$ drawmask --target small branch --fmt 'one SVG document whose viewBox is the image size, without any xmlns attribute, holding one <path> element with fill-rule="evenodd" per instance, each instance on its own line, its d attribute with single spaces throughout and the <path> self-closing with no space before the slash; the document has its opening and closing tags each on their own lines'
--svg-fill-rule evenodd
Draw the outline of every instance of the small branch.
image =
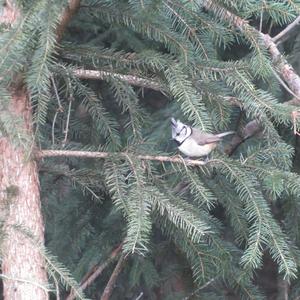
<svg viewBox="0 0 300 300">
<path fill-rule="evenodd" d="M 298 98 L 300 98 L 300 78 L 296 72 L 293 68 L 286 60 L 282 55 L 275 44 L 272 39 L 269 35 L 264 35 L 262 34 L 263 39 L 266 47 L 271 55 L 272 59 L 280 73 L 280 74 L 285 81 L 296 96 Z"/>
<path fill-rule="evenodd" d="M 51 74 L 50 79 L 52 83 L 55 94 L 58 104 L 58 111 L 61 112 L 63 111 L 63 107 L 61 103 L 59 95 L 54 79 L 52 75 Z"/>
<path fill-rule="evenodd" d="M 261 10 L 260 18 L 259 31 L 262 32 L 263 19 L 264 9 L 264 3 L 265 5 L 264 1 L 262 1 L 262 5 Z"/>
<path fill-rule="evenodd" d="M 36 158 L 57 157 L 63 157 L 61 156 L 69 157 L 73 157 L 96 158 L 101 158 L 103 159 L 116 156 L 127 158 L 129 153 L 123 152 L 110 153 L 108 152 L 96 152 L 82 151 L 60 150 L 41 150 L 36 153 Z M 202 166 L 208 163 L 205 161 L 188 159 L 184 159 L 180 156 L 175 156 L 171 157 L 167 156 L 163 156 L 141 155 L 136 155 L 135 157 L 140 160 L 148 160 L 164 162 L 182 163 L 187 165 Z"/>
<path fill-rule="evenodd" d="M 109 300 L 116 282 L 117 278 L 120 273 L 125 262 L 125 256 L 126 255 L 122 254 L 109 280 L 107 284 L 101 297 L 101 300 Z"/>
<path fill-rule="evenodd" d="M 215 281 L 216 279 L 217 278 L 213 278 L 211 279 L 207 282 L 198 288 L 193 292 L 181 300 L 187 300 L 191 298 L 193 296 L 199 291 L 205 288 Z"/>
<path fill-rule="evenodd" d="M 296 19 L 283 30 L 278 34 L 272 38 L 273 42 L 278 44 L 278 43 L 282 42 L 287 39 L 287 37 L 290 33 L 296 27 L 300 25 L 300 17 L 299 15 Z"/>
<path fill-rule="evenodd" d="M 79 8 L 80 6 L 80 0 L 69 0 L 69 3 L 62 15 L 61 21 L 56 30 L 57 38 L 56 40 L 58 44 L 61 41 L 63 34 L 67 26 L 72 18 Z"/>
<path fill-rule="evenodd" d="M 55 125 L 58 113 L 63 112 L 63 107 L 61 103 L 57 88 L 53 77 L 51 74 L 50 79 L 52 83 L 56 98 L 58 103 L 58 107 L 54 116 L 52 124 L 52 145 L 56 144 L 55 143 Z"/>
<path fill-rule="evenodd" d="M 140 300 L 142 297 L 143 296 L 143 292 L 141 292 L 137 298 L 134 300 Z"/>
<path fill-rule="evenodd" d="M 117 256 L 121 251 L 122 247 L 121 243 L 117 248 L 113 250 L 107 260 L 102 263 L 102 264 L 98 266 L 94 266 L 83 278 L 80 283 L 80 287 L 82 291 L 86 289 L 89 286 L 101 275 L 104 270 Z M 75 299 L 75 295 L 73 289 L 66 299 L 67 300 L 73 300 Z"/>
<path fill-rule="evenodd" d="M 64 131 L 65 135 L 62 145 L 64 146 L 66 144 L 68 135 L 69 128 L 69 124 L 71 111 L 72 101 L 72 97 L 70 97 L 69 101 L 68 112 L 67 117 L 66 126 Z"/>
<path fill-rule="evenodd" d="M 52 135 L 52 145 L 56 144 L 55 143 L 55 125 L 58 113 L 58 111 L 56 111 L 52 122 L 52 131 L 51 129 Z"/>
<path fill-rule="evenodd" d="M 291 90 L 285 83 L 281 78 L 276 72 L 275 70 L 271 70 L 273 71 L 273 75 L 277 78 L 279 82 L 287 92 L 294 96 L 297 100 L 298 102 L 300 99 L 300 97 L 298 96 L 292 91 Z M 284 103 L 288 104 L 290 103 L 286 102 Z"/>
<path fill-rule="evenodd" d="M 293 127 L 293 129 L 294 135 L 299 136 L 300 136 L 300 134 L 297 129 L 297 120 L 300 115 L 300 111 L 293 111 L 291 115 L 292 115 Z"/>
<path fill-rule="evenodd" d="M 84 79 L 90 79 L 103 80 L 103 79 L 112 77 L 113 78 L 119 79 L 128 83 L 135 86 L 140 86 L 146 88 L 152 89 L 158 91 L 165 91 L 166 89 L 161 85 L 157 82 L 143 78 L 131 75 L 125 75 L 117 73 L 105 71 L 91 70 L 79 69 L 75 69 L 74 71 L 74 75 L 79 78 Z"/>
<path fill-rule="evenodd" d="M 56 296 L 56 300 L 60 300 L 60 298 L 59 285 L 57 280 L 55 276 L 53 276 L 53 278 L 55 285 Z"/>
<path fill-rule="evenodd" d="M 47 294 L 52 291 L 51 289 L 42 284 L 40 284 L 37 282 L 30 280 L 19 278 L 9 276 L 4 274 L 0 274 L 0 278 L 4 278 L 2 279 L 7 280 L 17 281 L 23 283 L 32 284 L 30 285 L 36 286 L 44 290 L 46 294 Z"/>
</svg>

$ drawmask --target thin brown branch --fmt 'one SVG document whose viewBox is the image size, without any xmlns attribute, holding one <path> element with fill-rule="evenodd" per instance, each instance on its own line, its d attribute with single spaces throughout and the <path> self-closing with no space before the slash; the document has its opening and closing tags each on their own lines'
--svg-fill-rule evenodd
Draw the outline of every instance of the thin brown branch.
<svg viewBox="0 0 300 300">
<path fill-rule="evenodd" d="M 296 19 L 283 30 L 275 36 L 272 38 L 273 42 L 278 44 L 278 43 L 282 42 L 287 39 L 287 38 L 296 27 L 300 25 L 300 17 L 299 15 Z"/>
<path fill-rule="evenodd" d="M 184 298 L 181 300 L 189 300 L 191 297 L 195 296 L 196 293 L 205 288 L 215 281 L 216 279 L 216 277 L 211 279 L 210 280 L 198 288 L 194 291 Z"/>
<path fill-rule="evenodd" d="M 139 86 L 151 89 L 158 91 L 165 91 L 165 88 L 157 82 L 136 76 L 130 75 L 125 75 L 117 73 L 112 72 L 95 70 L 75 69 L 74 71 L 74 75 L 79 78 L 84 79 L 91 79 L 102 80 L 106 78 L 114 78 L 119 79 L 128 83 L 135 86 Z"/>
<path fill-rule="evenodd" d="M 288 300 L 289 299 L 289 295 L 290 285 L 288 281 L 283 279 L 278 279 L 277 282 L 278 295 L 276 299 Z M 294 299 L 296 300 L 298 298 Z"/>
<path fill-rule="evenodd" d="M 120 257 L 118 262 L 107 284 L 101 297 L 101 300 L 109 300 L 110 297 L 114 288 L 117 278 L 120 273 L 125 262 L 125 256 L 123 253 Z"/>
<path fill-rule="evenodd" d="M 127 158 L 129 153 L 123 152 L 110 153 L 108 152 L 97 152 L 83 151 L 61 150 L 41 150 L 36 153 L 36 158 L 57 157 L 63 157 L 61 156 L 70 157 L 96 158 L 101 158 L 103 159 L 116 156 Z M 187 165 L 202 166 L 208 162 L 199 160 L 184 159 L 180 156 L 175 156 L 171 157 L 167 156 L 163 156 L 141 155 L 136 155 L 135 157 L 140 160 L 147 160 L 165 162 L 182 163 Z"/>
<path fill-rule="evenodd" d="M 66 124 L 64 132 L 65 136 L 62 145 L 63 143 L 63 147 L 66 144 L 68 136 L 69 126 L 71 111 L 72 101 L 72 97 L 70 97 L 69 101 L 68 112 L 67 117 Z"/>
<path fill-rule="evenodd" d="M 101 264 L 97 266 L 95 266 L 85 275 L 81 281 L 80 286 L 80 287 L 82 291 L 84 290 L 94 282 L 102 273 L 107 266 L 118 256 L 122 249 L 122 245 L 121 243 L 118 247 L 113 250 L 107 260 L 105 261 Z M 73 300 L 75 299 L 75 295 L 73 291 L 73 289 L 66 299 L 67 300 Z"/>
<path fill-rule="evenodd" d="M 79 8 L 80 6 L 80 0 L 70 0 L 68 5 L 63 13 L 60 23 L 56 30 L 57 36 L 57 42 L 58 44 L 61 40 L 64 32 L 67 26 L 72 18 Z"/>
<path fill-rule="evenodd" d="M 61 104 L 60 98 L 58 92 L 53 76 L 50 76 L 50 79 L 52 83 L 56 98 L 58 103 L 58 107 L 55 113 L 52 123 L 52 145 L 56 144 L 55 143 L 55 125 L 57 117 L 60 112 L 63 112 L 63 106 Z"/>
<path fill-rule="evenodd" d="M 264 9 L 265 4 L 263 0 L 262 3 L 260 18 L 259 31 L 262 32 L 263 21 Z"/>
<path fill-rule="evenodd" d="M 293 98 L 296 98 L 299 103 L 300 97 L 298 96 L 292 91 L 291 90 L 281 78 L 276 72 L 275 70 L 271 70 L 273 71 L 273 74 L 278 80 L 284 89 L 289 93 L 295 97 Z M 289 102 L 286 102 L 286 104 L 289 104 Z"/>
</svg>

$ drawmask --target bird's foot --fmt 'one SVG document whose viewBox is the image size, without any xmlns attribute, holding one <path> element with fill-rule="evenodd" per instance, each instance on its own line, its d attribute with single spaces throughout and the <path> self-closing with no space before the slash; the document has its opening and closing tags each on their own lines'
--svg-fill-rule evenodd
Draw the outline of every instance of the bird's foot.
<svg viewBox="0 0 300 300">
<path fill-rule="evenodd" d="M 210 157 L 211 156 L 207 155 L 204 161 L 206 163 L 210 161 Z"/>
</svg>

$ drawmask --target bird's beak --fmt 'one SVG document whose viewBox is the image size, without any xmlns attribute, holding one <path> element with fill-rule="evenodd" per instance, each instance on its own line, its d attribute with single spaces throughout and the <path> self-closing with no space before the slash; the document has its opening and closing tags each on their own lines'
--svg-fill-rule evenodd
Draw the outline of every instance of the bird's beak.
<svg viewBox="0 0 300 300">
<path fill-rule="evenodd" d="M 171 118 L 172 130 L 172 141 L 176 136 L 177 121 L 173 118 Z"/>
<path fill-rule="evenodd" d="M 171 119 L 171 123 L 174 128 L 175 126 L 176 128 L 177 124 L 176 120 L 172 117 Z"/>
</svg>

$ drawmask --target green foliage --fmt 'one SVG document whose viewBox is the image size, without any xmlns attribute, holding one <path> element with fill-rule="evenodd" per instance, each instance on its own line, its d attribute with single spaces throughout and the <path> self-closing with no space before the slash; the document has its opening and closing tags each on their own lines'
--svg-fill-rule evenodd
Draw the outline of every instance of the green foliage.
<svg viewBox="0 0 300 300">
<path fill-rule="evenodd" d="M 0 87 L 0 124 L 1 136 L 7 136 L 30 148 L 22 134 L 20 122 L 9 113 L 7 88 L 18 72 L 27 88 L 33 112 L 33 124 L 37 133 L 36 142 L 43 148 L 95 151 L 108 151 L 105 158 L 50 158 L 40 164 L 43 207 L 46 225 L 46 247 L 58 257 L 59 263 L 45 251 L 45 259 L 54 284 L 60 279 L 63 284 L 62 293 L 67 293 L 70 287 L 77 289 L 79 298 L 83 297 L 74 278 L 79 282 L 91 268 L 104 262 L 117 245 L 122 244 L 122 250 L 126 255 L 125 269 L 114 291 L 113 299 L 136 299 L 141 292 L 151 300 L 159 292 L 164 298 L 176 291 L 170 282 L 178 277 L 187 278 L 177 296 L 182 298 L 190 295 L 204 299 L 225 299 L 229 293 L 240 299 L 264 299 L 255 272 L 265 267 L 264 259 L 268 254 L 278 269 L 278 274 L 293 285 L 298 275 L 300 236 L 299 210 L 300 178 L 293 168 L 293 144 L 284 133 L 292 129 L 291 113 L 294 109 L 279 98 L 276 70 L 259 33 L 260 22 L 265 31 L 290 23 L 299 13 L 298 1 L 192 1 L 146 0 L 142 1 L 90 0 L 82 1 L 79 11 L 68 27 L 61 45 L 56 43 L 56 30 L 65 2 L 45 0 L 22 4 L 23 20 L 0 35 L 0 74 L 7 74 Z M 221 146 L 205 166 L 195 167 L 186 165 L 184 159 L 178 163 L 143 160 L 140 155 L 172 155 L 176 150 L 170 142 L 170 120 L 172 116 L 208 132 L 235 130 L 242 135 L 246 122 L 256 119 L 263 131 L 244 142 L 227 157 Z M 99 299 L 113 268 L 109 266 L 87 291 L 87 295 Z M 103 72 L 99 81 L 79 78 L 75 72 L 78 67 Z M 168 257 L 171 263 L 164 262 L 160 257 Z M 141 88 L 137 79 L 144 80 Z M 70 274 L 61 263 L 68 267 Z M 156 91 L 151 91 L 154 83 Z M 293 290 L 299 289 L 295 283 Z"/>
</svg>

